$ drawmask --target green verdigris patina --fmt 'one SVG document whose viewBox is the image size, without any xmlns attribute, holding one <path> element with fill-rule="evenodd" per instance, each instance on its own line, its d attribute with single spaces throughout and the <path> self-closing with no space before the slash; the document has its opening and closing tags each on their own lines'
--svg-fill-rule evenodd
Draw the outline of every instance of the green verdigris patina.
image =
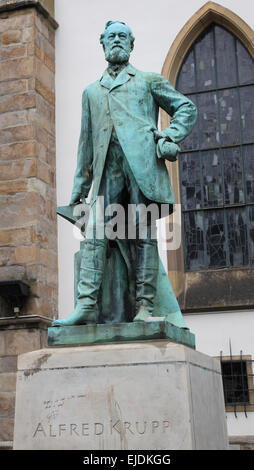
<svg viewBox="0 0 254 470">
<path fill-rule="evenodd" d="M 134 37 L 129 27 L 123 23 L 109 21 L 101 38 L 108 67 L 100 79 L 86 88 L 82 98 L 82 119 L 77 162 L 72 195 L 69 208 L 59 208 L 58 213 L 74 223 L 75 219 L 70 213 L 75 207 L 86 199 L 93 183 L 88 224 L 86 230 L 86 236 L 76 260 L 76 304 L 74 312 L 65 318 L 53 322 L 53 326 L 73 326 L 82 324 L 148 322 L 155 316 L 163 317 L 175 327 L 186 328 L 179 306 L 158 254 L 155 224 L 152 216 L 147 216 L 147 209 L 152 203 L 158 209 L 158 218 L 162 213 L 162 205 L 168 204 L 169 213 L 173 212 L 174 197 L 165 161 L 176 161 L 179 150 L 178 143 L 190 133 L 197 117 L 196 107 L 190 100 L 175 90 L 165 78 L 157 74 L 141 72 L 133 67 L 128 61 L 134 45 Z M 126 212 L 128 207 L 140 207 L 135 213 L 128 211 L 127 222 L 137 229 L 137 237 L 130 239 L 113 238 L 113 222 L 114 211 L 107 210 L 116 204 L 121 205 Z M 171 116 L 170 126 L 162 131 L 157 131 L 158 115 L 160 106 Z M 98 220 L 103 229 L 103 236 L 97 237 Z M 103 208 L 97 202 L 103 198 Z"/>
<path fill-rule="evenodd" d="M 195 348 L 195 337 L 189 330 L 176 327 L 168 322 L 135 322 L 131 323 L 112 324 L 86 325 L 82 325 L 63 328 L 48 328 L 48 345 L 51 346 L 78 345 L 113 342 L 126 341 L 137 341 L 150 340 L 165 339 L 194 348 Z"/>
</svg>

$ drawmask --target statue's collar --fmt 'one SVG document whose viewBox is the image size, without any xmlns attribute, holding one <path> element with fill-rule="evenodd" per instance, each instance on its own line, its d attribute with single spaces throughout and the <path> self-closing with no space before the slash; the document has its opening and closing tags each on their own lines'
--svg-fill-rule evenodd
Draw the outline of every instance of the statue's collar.
<svg viewBox="0 0 254 470">
<path fill-rule="evenodd" d="M 115 79 L 119 74 L 128 64 L 124 63 L 126 64 L 109 64 L 108 68 L 107 69 L 108 72 L 113 79 Z"/>
<path fill-rule="evenodd" d="M 125 83 L 133 76 L 136 74 L 136 70 L 134 68 L 131 64 L 128 64 L 127 66 L 122 69 L 114 81 L 113 79 L 108 72 L 107 68 L 100 79 L 100 84 L 105 87 L 109 89 L 112 89 Z"/>
</svg>

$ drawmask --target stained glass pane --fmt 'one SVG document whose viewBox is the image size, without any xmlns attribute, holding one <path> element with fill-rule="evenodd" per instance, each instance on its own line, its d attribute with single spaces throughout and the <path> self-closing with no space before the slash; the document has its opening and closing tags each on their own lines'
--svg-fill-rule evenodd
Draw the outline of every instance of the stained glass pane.
<svg viewBox="0 0 254 470">
<path fill-rule="evenodd" d="M 252 58 L 247 50 L 239 40 L 236 41 L 237 47 L 238 71 L 239 79 L 239 84 L 242 85 L 254 82 L 254 62 Z"/>
<path fill-rule="evenodd" d="M 205 232 L 204 236 L 206 237 L 207 249 L 208 267 L 212 268 L 226 266 L 226 241 L 225 237 L 224 216 L 224 210 L 218 210 L 214 211 L 210 210 L 205 212 L 204 213 L 204 222 Z"/>
<path fill-rule="evenodd" d="M 247 208 L 244 204 L 254 204 L 254 60 L 243 45 L 231 32 L 216 24 L 212 24 L 196 40 L 185 59 L 178 75 L 177 88 L 190 98 L 198 107 L 198 120 L 191 134 L 181 144 L 182 153 L 179 159 L 180 170 L 186 266 L 187 270 L 193 270 L 254 264 L 254 205 Z"/>
<path fill-rule="evenodd" d="M 217 114 L 217 99 L 216 92 L 210 92 L 199 95 L 198 100 L 199 115 L 200 133 L 200 144 L 201 148 L 217 147 L 220 141 L 218 125 Z"/>
<path fill-rule="evenodd" d="M 178 77 L 176 88 L 181 92 L 185 94 L 189 93 L 194 92 L 196 88 L 195 77 L 195 68 L 194 53 L 192 49 L 186 57 L 180 70 L 180 73 Z"/>
<path fill-rule="evenodd" d="M 186 138 L 185 138 L 181 144 L 181 147 L 182 151 L 187 150 L 194 150 L 199 148 L 199 134 L 198 119 L 190 135 Z M 188 96 L 193 102 L 196 106 L 198 106 L 197 99 L 196 95 L 188 95 Z"/>
<path fill-rule="evenodd" d="M 228 31 L 221 26 L 215 25 L 214 30 L 215 34 L 216 59 L 218 86 L 220 88 L 229 86 L 233 86 L 237 84 L 236 61 L 235 43 L 235 39 L 233 35 Z"/>
<path fill-rule="evenodd" d="M 200 164 L 199 153 L 193 152 L 194 153 L 182 154 L 180 160 L 182 180 L 182 206 L 184 210 L 190 209 L 201 208 L 201 194 L 200 171 Z"/>
<path fill-rule="evenodd" d="M 188 270 L 201 269 L 205 267 L 204 244 L 203 233 L 203 215 L 199 213 L 190 212 L 184 214 L 184 231 L 186 254 L 186 266 Z"/>
<path fill-rule="evenodd" d="M 241 139 L 240 116 L 238 90 L 234 88 L 225 90 L 219 92 L 219 98 L 220 120 L 220 124 L 221 144 L 223 145 L 236 144 L 240 143 Z"/>
<path fill-rule="evenodd" d="M 249 229 L 250 247 L 250 264 L 253 265 L 254 265 L 254 206 L 250 206 L 248 209 L 249 221 Z"/>
<path fill-rule="evenodd" d="M 224 184 L 224 205 L 244 203 L 244 198 L 243 175 L 243 168 L 240 147 L 232 147 L 234 148 L 223 149 L 223 162 Z"/>
<path fill-rule="evenodd" d="M 235 266 L 248 265 L 248 241 L 247 236 L 246 213 L 246 209 L 240 208 L 235 208 L 233 209 L 228 209 L 226 212 L 227 216 L 228 236 L 229 255 L 230 265 Z"/>
<path fill-rule="evenodd" d="M 244 161 L 245 171 L 246 197 L 246 202 L 250 203 L 254 203 L 254 147 L 253 145 L 243 146 Z"/>
<path fill-rule="evenodd" d="M 241 106 L 241 114 L 242 126 L 243 142 L 247 143 L 248 142 L 254 142 L 254 108 L 253 104 L 254 94 L 254 86 L 247 86 L 239 89 L 240 94 Z"/>
<path fill-rule="evenodd" d="M 214 48 L 214 44 L 213 33 L 212 28 L 209 28 L 199 37 L 195 44 L 196 65 L 197 75 L 197 91 L 210 90 L 216 88 L 215 60 Z"/>
<path fill-rule="evenodd" d="M 219 151 L 207 151 L 201 153 L 202 165 L 203 182 L 204 198 L 204 207 L 213 207 L 218 206 L 223 204 L 223 188 L 222 171 L 221 164 L 220 155 Z"/>
</svg>

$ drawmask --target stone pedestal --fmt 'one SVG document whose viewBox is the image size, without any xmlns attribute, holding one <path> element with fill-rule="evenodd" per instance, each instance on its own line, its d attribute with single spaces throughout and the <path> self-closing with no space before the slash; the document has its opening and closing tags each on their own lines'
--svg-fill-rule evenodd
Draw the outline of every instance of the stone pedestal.
<svg viewBox="0 0 254 470">
<path fill-rule="evenodd" d="M 90 345 L 77 347 L 49 348 L 25 354 L 19 357 L 18 366 L 16 409 L 15 414 L 14 449 L 71 450 L 117 450 L 125 449 L 138 450 L 227 449 L 227 439 L 224 403 L 219 361 L 213 359 L 190 348 L 164 339 L 160 340 Z"/>
<path fill-rule="evenodd" d="M 12 447 L 14 424 L 15 401 L 16 387 L 17 359 L 18 355 L 42 348 L 47 346 L 47 328 L 51 322 L 48 318 L 35 315 L 26 316 L 0 318 L 0 449 L 9 449 Z"/>
</svg>

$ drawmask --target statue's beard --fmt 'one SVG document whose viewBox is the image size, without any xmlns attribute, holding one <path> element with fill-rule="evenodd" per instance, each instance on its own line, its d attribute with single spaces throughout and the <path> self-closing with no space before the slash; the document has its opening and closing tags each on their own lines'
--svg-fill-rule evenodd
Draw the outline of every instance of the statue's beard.
<svg viewBox="0 0 254 470">
<path fill-rule="evenodd" d="M 128 51 L 120 47 L 114 47 L 111 49 L 105 50 L 105 55 L 106 61 L 112 64 L 120 64 L 128 62 L 130 54 L 130 53 L 129 49 Z"/>
</svg>

